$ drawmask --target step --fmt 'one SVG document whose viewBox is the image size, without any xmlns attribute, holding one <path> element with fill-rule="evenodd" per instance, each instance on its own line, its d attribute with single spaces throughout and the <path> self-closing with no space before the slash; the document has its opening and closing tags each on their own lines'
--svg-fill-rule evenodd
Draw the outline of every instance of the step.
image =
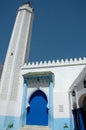
<svg viewBox="0 0 86 130">
<path fill-rule="evenodd" d="M 42 126 L 30 125 L 25 125 L 25 126 L 19 129 L 20 130 L 50 130 L 48 126 Z"/>
</svg>

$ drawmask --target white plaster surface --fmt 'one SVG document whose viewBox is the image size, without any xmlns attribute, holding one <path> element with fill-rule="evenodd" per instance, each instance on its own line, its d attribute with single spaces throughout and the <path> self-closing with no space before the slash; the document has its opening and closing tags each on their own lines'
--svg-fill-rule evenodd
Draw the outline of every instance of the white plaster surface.
<svg viewBox="0 0 86 130">
<path fill-rule="evenodd" d="M 24 75 L 28 75 L 32 73 L 32 74 L 35 73 L 41 73 L 45 72 L 46 73 L 51 72 L 54 76 L 54 81 L 53 79 L 54 84 L 53 89 L 53 110 L 54 110 L 53 114 L 55 118 L 63 118 L 70 117 L 70 107 L 68 91 L 72 84 L 76 79 L 82 71 L 84 69 L 85 65 L 81 63 L 82 64 L 78 64 L 79 63 L 76 61 L 74 62 L 77 62 L 77 64 L 69 63 L 69 66 L 68 64 L 66 65 L 61 63 L 61 66 L 60 63 L 58 67 L 58 63 L 56 67 L 56 65 L 53 61 L 53 63 L 46 64 L 48 63 L 41 64 L 43 63 L 41 61 L 40 65 L 35 65 L 33 62 L 31 67 L 31 65 L 27 65 L 22 67 L 22 74 Z M 61 108 L 61 112 L 60 110 Z"/>
</svg>

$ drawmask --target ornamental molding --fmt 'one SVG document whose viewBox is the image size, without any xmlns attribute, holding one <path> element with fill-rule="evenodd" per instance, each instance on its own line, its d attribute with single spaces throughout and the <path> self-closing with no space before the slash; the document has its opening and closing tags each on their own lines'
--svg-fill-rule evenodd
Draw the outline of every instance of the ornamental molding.
<svg viewBox="0 0 86 130">
<path fill-rule="evenodd" d="M 73 58 L 67 59 L 63 60 L 65 59 L 58 60 L 54 61 L 56 60 L 49 61 L 51 60 L 47 61 L 46 61 L 42 62 L 44 61 L 36 62 L 30 62 L 27 64 L 25 63 L 23 67 L 22 65 L 22 69 L 34 68 L 38 68 L 49 67 L 54 67 L 67 66 L 80 65 L 86 65 L 86 57 L 82 57 L 84 58 L 77 58 L 71 59 Z"/>
<path fill-rule="evenodd" d="M 45 77 L 47 78 L 43 77 L 32 77 L 28 78 L 28 86 L 32 88 L 34 88 L 34 87 L 39 89 L 41 87 L 48 87 L 50 82 L 50 77 Z"/>
</svg>

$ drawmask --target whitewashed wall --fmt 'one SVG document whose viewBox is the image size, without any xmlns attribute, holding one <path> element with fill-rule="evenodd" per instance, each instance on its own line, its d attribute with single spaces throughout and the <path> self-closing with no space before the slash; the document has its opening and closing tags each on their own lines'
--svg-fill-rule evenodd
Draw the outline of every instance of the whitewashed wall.
<svg viewBox="0 0 86 130">
<path fill-rule="evenodd" d="M 22 68 L 22 75 L 27 74 L 31 73 L 30 72 L 34 73 L 32 72 L 49 72 L 49 71 L 53 73 L 54 74 L 54 78 L 53 95 L 53 100 L 54 118 L 65 118 L 70 117 L 70 113 L 69 106 L 70 105 L 69 101 L 69 97 L 68 93 L 69 89 L 72 84 L 76 79 L 84 68 L 85 66 L 85 65 L 77 61 L 75 63 L 75 61 L 71 63 L 67 63 L 63 62 L 59 63 L 52 62 L 54 63 L 50 63 L 50 60 L 47 64 L 46 62 L 42 63 L 42 62 L 34 64 L 36 63 L 29 64 L 31 63 L 27 64 L 29 65 L 24 65 Z"/>
</svg>

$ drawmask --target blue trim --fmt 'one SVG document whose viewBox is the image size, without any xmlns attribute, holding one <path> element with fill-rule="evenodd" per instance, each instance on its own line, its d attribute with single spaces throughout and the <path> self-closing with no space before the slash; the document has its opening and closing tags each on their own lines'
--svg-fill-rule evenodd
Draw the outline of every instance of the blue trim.
<svg viewBox="0 0 86 130">
<path fill-rule="evenodd" d="M 27 76 L 24 76 L 24 78 L 26 81 L 26 83 L 28 79 L 33 79 L 31 78 L 35 79 L 33 78 L 37 79 L 38 78 L 41 79 L 45 79 L 43 78 L 47 79 L 46 78 L 50 79 L 50 83 L 51 81 L 52 83 L 53 79 L 52 75 L 48 75 L 44 74 L 46 75 L 42 75 L 38 74 L 40 75 L 35 75 L 29 76 L 31 75 Z"/>
<path fill-rule="evenodd" d="M 50 82 L 49 91 L 49 107 L 48 120 L 48 124 L 51 129 L 53 126 L 53 82 Z"/>
<path fill-rule="evenodd" d="M 22 121 L 21 122 L 21 126 L 24 126 L 26 123 L 26 117 L 27 111 L 26 106 L 27 94 L 27 83 L 25 79 L 24 81 L 23 91 L 22 104 L 21 113 L 21 117 Z"/>
</svg>

